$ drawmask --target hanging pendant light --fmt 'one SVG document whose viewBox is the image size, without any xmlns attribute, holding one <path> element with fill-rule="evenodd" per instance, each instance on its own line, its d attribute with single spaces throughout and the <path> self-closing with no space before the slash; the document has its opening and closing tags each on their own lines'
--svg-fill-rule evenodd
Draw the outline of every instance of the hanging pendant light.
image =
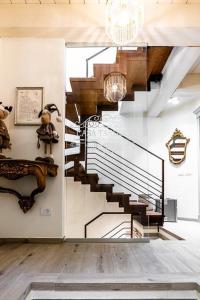
<svg viewBox="0 0 200 300">
<path fill-rule="evenodd" d="M 115 44 L 120 45 L 126 45 L 131 43 L 135 41 L 142 26 L 143 22 L 143 8 L 141 4 L 141 0 L 108 0 L 107 3 L 106 29 L 106 31 L 109 37 Z"/>
<path fill-rule="evenodd" d="M 117 102 L 123 99 L 125 96 L 127 92 L 126 81 L 126 76 L 119 72 L 112 72 L 106 76 L 104 80 L 104 96 L 108 101 L 113 102 Z"/>
</svg>

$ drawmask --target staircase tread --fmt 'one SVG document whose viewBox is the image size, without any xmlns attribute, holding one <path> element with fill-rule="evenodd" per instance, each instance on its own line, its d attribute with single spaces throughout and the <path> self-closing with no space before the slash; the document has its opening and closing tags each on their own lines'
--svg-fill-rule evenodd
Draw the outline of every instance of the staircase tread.
<svg viewBox="0 0 200 300">
<path fill-rule="evenodd" d="M 143 203 L 139 202 L 129 202 L 129 205 L 132 206 L 143 206 L 148 207 L 148 204 Z"/>
<path fill-rule="evenodd" d="M 115 196 L 120 195 L 124 195 L 124 193 L 122 192 L 116 192 L 112 193 L 113 196 L 117 195 Z"/>
<path fill-rule="evenodd" d="M 91 174 L 86 174 L 86 176 L 91 177 L 95 177 L 99 178 L 98 174 L 94 173 L 89 173 Z"/>
<path fill-rule="evenodd" d="M 103 186 L 101 187 L 106 186 L 110 186 L 114 187 L 114 184 L 96 184 L 99 186 Z"/>
<path fill-rule="evenodd" d="M 83 81 L 91 82 L 95 82 L 96 81 L 96 77 L 70 77 L 70 81 L 80 81 L 85 82 Z"/>
<path fill-rule="evenodd" d="M 152 211 L 148 211 L 147 210 L 146 215 L 152 216 L 150 215 L 155 216 L 161 216 L 162 214 L 158 212 Z"/>
</svg>

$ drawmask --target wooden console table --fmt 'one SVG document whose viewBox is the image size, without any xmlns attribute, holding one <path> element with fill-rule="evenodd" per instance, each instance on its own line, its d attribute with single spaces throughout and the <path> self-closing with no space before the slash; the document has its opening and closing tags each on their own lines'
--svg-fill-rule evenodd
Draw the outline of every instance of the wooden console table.
<svg viewBox="0 0 200 300">
<path fill-rule="evenodd" d="M 10 180 L 14 180 L 30 175 L 36 177 L 37 184 L 37 188 L 32 191 L 29 196 L 24 196 L 14 189 L 6 188 L 0 186 L 0 193 L 9 193 L 15 195 L 19 200 L 18 202 L 20 206 L 24 213 L 31 209 L 35 201 L 35 196 L 40 193 L 44 192 L 46 185 L 46 176 L 56 177 L 57 173 L 58 166 L 53 164 L 37 161 L 22 160 L 4 159 L 0 159 L 0 176 Z"/>
</svg>

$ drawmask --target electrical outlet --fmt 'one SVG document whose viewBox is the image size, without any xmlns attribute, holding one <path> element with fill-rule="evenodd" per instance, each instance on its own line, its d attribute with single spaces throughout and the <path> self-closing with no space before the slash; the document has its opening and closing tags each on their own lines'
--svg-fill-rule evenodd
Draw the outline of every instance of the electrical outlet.
<svg viewBox="0 0 200 300">
<path fill-rule="evenodd" d="M 50 208 L 41 208 L 40 211 L 40 215 L 43 216 L 51 216 L 52 214 L 52 209 Z"/>
</svg>

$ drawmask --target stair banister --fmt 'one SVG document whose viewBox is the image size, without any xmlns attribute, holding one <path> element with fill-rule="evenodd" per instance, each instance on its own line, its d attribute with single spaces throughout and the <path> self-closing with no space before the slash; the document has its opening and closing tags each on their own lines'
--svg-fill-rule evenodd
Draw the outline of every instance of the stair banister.
<svg viewBox="0 0 200 300">
<path fill-rule="evenodd" d="M 98 119 L 98 123 L 102 125 L 104 127 L 113 132 L 117 135 L 126 140 L 134 145 L 152 156 L 161 161 L 161 169 L 162 167 L 161 174 L 161 179 L 156 178 L 154 175 L 149 173 L 149 175 L 155 178 L 161 182 L 161 193 L 160 197 L 159 197 L 162 203 L 162 207 L 161 211 L 163 216 L 164 216 L 164 159 L 142 146 L 132 140 L 120 133 L 108 126 L 104 124 L 100 121 Z M 88 140 L 86 144 L 86 147 L 88 147 Z M 86 162 L 86 170 L 87 168 L 88 162 Z M 100 145 L 102 145 L 97 142 L 94 142 Z M 144 172 L 148 173 L 147 171 L 143 170 Z M 119 155 L 117 154 L 112 151 L 114 154 Z M 139 168 L 141 167 L 136 166 Z M 87 151 L 88 153 L 88 148 Z M 149 202 L 151 202 L 150 200 Z M 88 124 L 87 125 L 88 127 Z"/>
<path fill-rule="evenodd" d="M 104 48 L 91 56 L 86 59 L 86 77 L 90 76 L 89 75 L 89 61 L 102 53 L 110 48 L 111 47 L 106 47 Z"/>
<path fill-rule="evenodd" d="M 100 121 L 99 122 L 100 124 L 106 128 L 110 130 L 116 134 L 130 142 L 141 149 L 145 151 L 151 155 L 157 158 L 162 161 L 163 161 L 165 160 L 154 153 L 150 151 L 144 147 L 135 142 L 127 137 L 116 131 L 108 126 L 104 124 Z"/>
<path fill-rule="evenodd" d="M 103 215 L 110 214 L 110 215 L 117 214 L 124 214 L 122 215 L 127 214 L 129 213 L 119 212 L 102 212 L 95 217 L 85 224 L 84 229 L 84 237 L 87 238 L 87 229 L 88 225 L 89 225 L 99 218 Z"/>
</svg>

